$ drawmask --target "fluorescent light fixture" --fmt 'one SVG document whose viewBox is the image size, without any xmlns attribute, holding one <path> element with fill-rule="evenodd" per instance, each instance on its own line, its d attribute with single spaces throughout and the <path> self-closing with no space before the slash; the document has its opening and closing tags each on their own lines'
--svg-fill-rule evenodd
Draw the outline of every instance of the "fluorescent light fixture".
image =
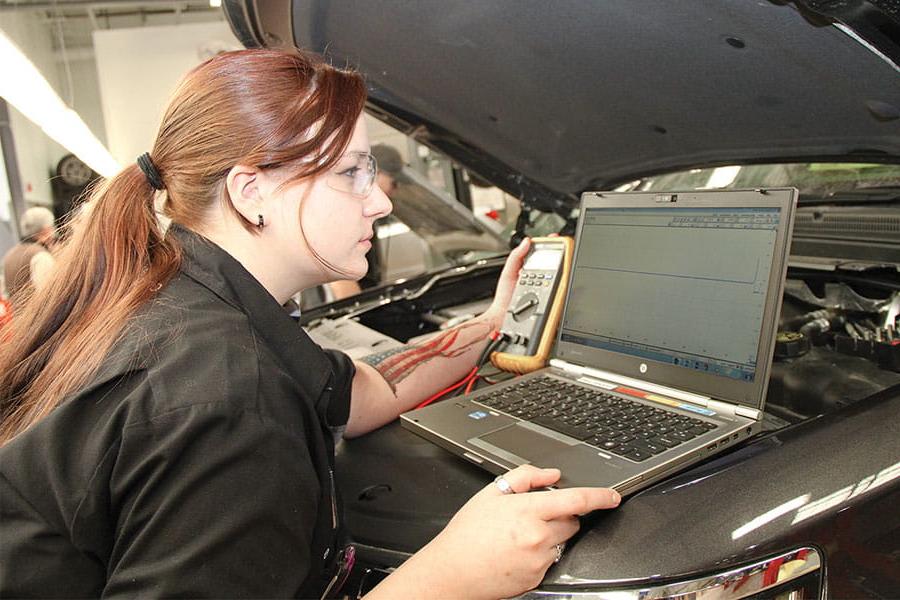
<svg viewBox="0 0 900 600">
<path fill-rule="evenodd" d="M 95 171 L 105 177 L 110 177 L 119 171 L 121 167 L 99 140 L 95 137 L 76 112 L 66 105 L 34 65 L 4 33 L 0 30 L 0 64 L 4 64 L 3 75 L 0 79 L 0 95 L 20 112 L 37 125 L 51 138 L 75 155 Z"/>
<path fill-rule="evenodd" d="M 11 219 L 11 208 L 12 200 L 8 183 L 8 179 L 4 160 L 0 160 L 0 222 L 9 222 Z M 0 157 L 2 157 L 2 140 L 0 140 Z M 13 226 L 11 231 L 17 231 L 17 227 Z"/>
<path fill-rule="evenodd" d="M 221 7 L 221 0 L 209 0 L 209 6 L 213 8 L 217 8 Z"/>
</svg>

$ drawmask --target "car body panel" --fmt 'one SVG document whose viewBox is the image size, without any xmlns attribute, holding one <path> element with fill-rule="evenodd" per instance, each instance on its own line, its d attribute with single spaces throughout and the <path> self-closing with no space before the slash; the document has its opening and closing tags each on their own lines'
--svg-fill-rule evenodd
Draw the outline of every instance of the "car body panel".
<svg viewBox="0 0 900 600">
<path fill-rule="evenodd" d="M 648 490 L 625 502 L 624 510 L 597 515 L 577 543 L 580 551 L 569 555 L 547 575 L 547 584 L 643 579 L 650 573 L 664 573 L 668 579 L 700 573 L 713 566 L 734 565 L 755 557 L 787 549 L 791 544 L 823 546 L 830 568 L 836 568 L 838 558 L 854 563 L 862 572 L 873 553 L 867 550 L 877 538 L 900 536 L 900 512 L 888 508 L 900 502 L 900 488 L 888 484 L 900 476 L 900 387 L 845 410 L 777 431 Z M 835 528 L 855 528 L 861 547 L 842 547 L 837 541 Z M 653 546 L 652 556 L 641 550 Z"/>
<path fill-rule="evenodd" d="M 462 0 L 424 0 L 416 3 L 299 0 L 293 3 L 293 35 L 296 45 L 323 53 L 335 64 L 353 64 L 366 75 L 372 103 L 401 122 L 422 142 L 432 145 L 504 189 L 533 196 L 536 203 L 547 205 L 551 196 L 573 205 L 582 190 L 599 189 L 646 174 L 701 165 L 807 157 L 900 157 L 900 68 L 889 56 L 864 43 L 847 28 L 813 21 L 793 6 L 769 1 L 670 2 L 645 0 L 637 11 L 632 1 L 552 3 L 510 0 L 479 3 Z"/>
<path fill-rule="evenodd" d="M 541 588 L 596 589 L 682 579 L 737 565 L 806 544 L 822 549 L 837 597 L 895 596 L 900 587 L 900 561 L 894 543 L 900 535 L 900 488 L 895 483 L 900 474 L 900 382 L 888 390 L 842 410 L 764 435 L 726 454 L 685 471 L 631 497 L 615 510 L 596 512 L 583 520 L 581 533 L 570 542 L 562 561 L 550 569 Z M 393 424 L 364 438 L 343 441 L 338 451 L 337 472 L 344 494 L 349 527 L 362 543 L 401 552 L 414 552 L 430 540 L 469 497 L 492 480 L 488 474 Z"/>
</svg>

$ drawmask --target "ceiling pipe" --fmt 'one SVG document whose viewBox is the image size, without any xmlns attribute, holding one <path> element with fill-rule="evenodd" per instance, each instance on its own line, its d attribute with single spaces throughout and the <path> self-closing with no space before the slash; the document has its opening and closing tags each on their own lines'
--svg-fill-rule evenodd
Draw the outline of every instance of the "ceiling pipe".
<svg viewBox="0 0 900 600">
<path fill-rule="evenodd" d="M 210 8 L 208 2 L 196 0 L 91 0 L 68 0 L 60 2 L 47 1 L 4 3 L 0 4 L 0 12 L 7 12 L 29 10 L 47 10 L 64 11 L 68 9 L 102 10 L 107 9 L 125 8 L 132 9 L 139 7 L 157 8 L 162 7 L 169 7 L 173 10 L 196 10 L 201 8 L 208 11 L 219 11 L 220 9 Z"/>
</svg>

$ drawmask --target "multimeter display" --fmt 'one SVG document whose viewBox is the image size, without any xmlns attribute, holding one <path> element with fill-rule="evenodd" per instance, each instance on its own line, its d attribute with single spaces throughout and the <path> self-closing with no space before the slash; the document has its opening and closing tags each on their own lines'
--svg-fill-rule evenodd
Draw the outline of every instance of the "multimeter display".
<svg viewBox="0 0 900 600">
<path fill-rule="evenodd" d="M 550 249 L 546 248 L 537 248 L 527 259 L 523 267 L 526 270 L 558 270 L 562 257 L 562 251 L 558 248 L 554 248 Z"/>
</svg>

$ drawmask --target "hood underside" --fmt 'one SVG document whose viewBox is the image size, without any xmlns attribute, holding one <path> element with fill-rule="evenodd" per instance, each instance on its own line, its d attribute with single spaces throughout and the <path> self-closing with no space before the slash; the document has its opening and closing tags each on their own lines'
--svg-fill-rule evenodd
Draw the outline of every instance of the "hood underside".
<svg viewBox="0 0 900 600">
<path fill-rule="evenodd" d="M 678 1 L 662 0 L 583 2 L 432 0 L 397 2 L 382 0 L 297 0 L 290 2 L 230 3 L 225 7 L 235 31 L 247 45 L 293 39 L 296 46 L 325 54 L 337 66 L 351 65 L 365 74 L 370 90 L 370 109 L 379 117 L 450 155 L 464 166 L 535 205 L 560 209 L 587 189 L 600 189 L 645 175 L 689 167 L 751 162 L 803 160 L 900 161 L 900 53 L 893 33 L 900 31 L 897 12 L 889 2 L 865 1 L 835 3 L 860 9 L 829 17 L 809 11 L 811 4 L 761 0 Z"/>
</svg>

